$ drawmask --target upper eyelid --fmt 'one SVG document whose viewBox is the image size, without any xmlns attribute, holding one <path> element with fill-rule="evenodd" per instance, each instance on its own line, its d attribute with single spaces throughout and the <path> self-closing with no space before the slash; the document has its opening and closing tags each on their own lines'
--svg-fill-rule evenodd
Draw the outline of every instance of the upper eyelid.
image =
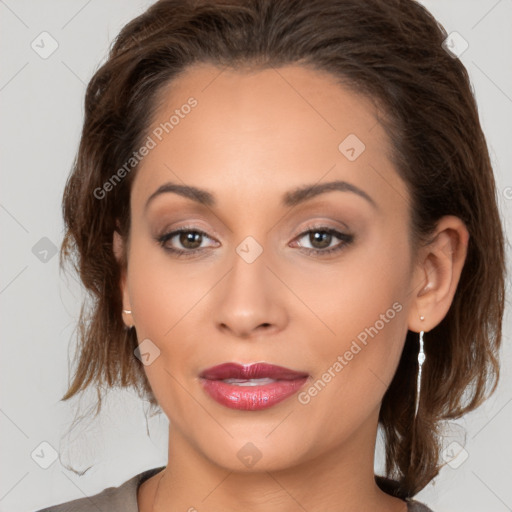
<svg viewBox="0 0 512 512">
<path fill-rule="evenodd" d="M 206 229 L 201 228 L 196 226 L 191 226 L 185 225 L 170 229 L 165 229 L 162 231 L 162 235 L 178 233 L 183 231 L 188 232 L 198 232 L 211 238 L 212 238 Z M 326 223 L 320 221 L 311 225 L 308 225 L 301 229 L 298 234 L 302 234 L 315 229 L 319 230 L 324 229 L 339 231 L 345 230 L 349 231 L 349 228 L 347 226 L 341 227 L 335 227 Z M 215 236 L 219 236 L 216 233 Z"/>
<path fill-rule="evenodd" d="M 183 227 L 173 228 L 175 229 L 164 230 L 160 236 L 160 238 L 165 237 L 172 238 L 182 232 L 186 233 L 191 232 L 198 233 L 209 238 L 213 240 L 215 238 L 209 235 L 206 231 L 196 227 L 181 226 Z"/>
</svg>

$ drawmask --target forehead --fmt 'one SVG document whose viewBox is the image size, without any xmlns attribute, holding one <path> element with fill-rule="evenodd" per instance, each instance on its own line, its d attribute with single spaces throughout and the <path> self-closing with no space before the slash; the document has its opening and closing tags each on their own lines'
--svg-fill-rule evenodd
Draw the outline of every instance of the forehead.
<svg viewBox="0 0 512 512">
<path fill-rule="evenodd" d="M 247 68 L 236 70 L 229 68 L 223 69 L 207 64 L 199 64 L 188 68 L 176 79 L 160 91 L 158 98 L 159 107 L 152 125 L 154 129 L 190 97 L 197 99 L 198 107 L 194 109 L 193 116 L 177 130 L 173 130 L 173 135 L 178 135 L 190 126 L 198 136 L 207 133 L 210 139 L 225 139 L 227 135 L 232 141 L 238 133 L 242 137 L 250 135 L 264 137 L 276 134 L 293 139 L 302 134 L 311 138 L 313 143 L 318 143 L 320 138 L 325 138 L 325 146 L 334 144 L 337 150 L 337 140 L 348 131 L 359 134 L 360 138 L 369 138 L 366 132 L 371 132 L 378 122 L 376 106 L 370 99 L 350 91 L 341 85 L 335 77 L 325 72 L 296 65 L 279 68 L 270 68 L 258 70 Z M 377 130 L 371 137 L 374 144 L 382 134 Z M 387 140 L 378 140 L 385 147 Z"/>
<path fill-rule="evenodd" d="M 389 195 L 380 199 L 392 201 L 392 195 L 407 193 L 390 161 L 390 142 L 379 118 L 382 114 L 371 100 L 344 87 L 331 74 L 299 66 L 253 70 L 222 69 L 208 64 L 193 65 L 160 91 L 156 113 L 151 123 L 149 134 L 156 144 L 139 166 L 133 192 L 137 201 L 149 196 L 162 183 L 169 180 L 202 187 L 229 196 L 235 188 L 241 196 L 260 197 L 272 194 L 280 195 L 295 186 L 337 179 L 350 181 L 374 196 Z"/>
</svg>

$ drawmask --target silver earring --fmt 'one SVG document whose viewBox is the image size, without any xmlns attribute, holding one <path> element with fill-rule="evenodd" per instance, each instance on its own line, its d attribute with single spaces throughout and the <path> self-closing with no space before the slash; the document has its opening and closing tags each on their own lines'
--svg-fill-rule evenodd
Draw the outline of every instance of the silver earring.
<svg viewBox="0 0 512 512">
<path fill-rule="evenodd" d="M 419 366 L 417 380 L 416 398 L 415 409 L 415 413 L 414 417 L 416 420 L 419 404 L 421 385 L 422 366 L 426 359 L 426 356 L 424 352 L 424 343 L 423 339 L 424 331 L 422 330 L 419 335 L 419 340 L 420 348 L 418 356 L 418 362 Z M 423 316 L 419 319 L 424 320 Z"/>
</svg>

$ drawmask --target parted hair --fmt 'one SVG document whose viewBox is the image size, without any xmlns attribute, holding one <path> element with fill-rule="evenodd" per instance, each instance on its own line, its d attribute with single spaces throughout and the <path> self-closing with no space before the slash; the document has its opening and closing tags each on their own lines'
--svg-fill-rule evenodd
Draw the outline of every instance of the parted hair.
<svg viewBox="0 0 512 512">
<path fill-rule="evenodd" d="M 377 484 L 388 493 L 401 498 L 414 496 L 440 472 L 441 464 L 439 425 L 478 407 L 495 390 L 499 377 L 499 354 L 505 297 L 505 244 L 491 163 L 468 73 L 463 64 L 443 47 L 447 32 L 423 6 L 414 0 L 159 0 L 123 27 L 109 49 L 108 56 L 91 78 L 86 91 L 83 128 L 77 153 L 63 195 L 63 213 L 66 230 L 61 249 L 61 265 L 72 263 L 87 291 L 78 323 L 75 368 L 64 401 L 93 385 L 98 389 L 116 386 L 135 389 L 154 406 L 158 406 L 140 360 L 133 355 L 137 346 L 136 329 L 127 330 L 123 322 L 120 279 L 126 260 L 116 261 L 112 241 L 115 229 L 126 238 L 130 228 L 130 192 L 136 167 L 101 199 L 96 193 L 142 144 L 159 103 L 159 94 L 186 68 L 196 63 L 210 63 L 222 69 L 267 68 L 295 64 L 331 74 L 346 87 L 372 100 L 384 114 L 381 120 L 389 137 L 391 161 L 408 188 L 411 208 L 410 239 L 414 249 L 428 243 L 438 220 L 447 214 L 461 218 L 470 233 L 467 256 L 451 307 L 443 320 L 425 335 L 425 358 L 418 418 L 414 420 L 418 343 L 418 334 L 408 331 L 397 371 L 383 398 L 379 419 L 385 442 L 385 475 L 376 476 Z"/>
</svg>

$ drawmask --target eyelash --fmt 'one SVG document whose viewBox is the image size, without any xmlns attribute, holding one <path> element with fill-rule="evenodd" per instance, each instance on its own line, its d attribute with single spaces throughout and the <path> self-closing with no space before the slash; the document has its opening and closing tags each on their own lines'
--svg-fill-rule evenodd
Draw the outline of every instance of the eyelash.
<svg viewBox="0 0 512 512">
<path fill-rule="evenodd" d="M 317 232 L 326 233 L 339 239 L 343 242 L 331 248 L 325 249 L 313 249 L 301 247 L 304 252 L 317 255 L 324 256 L 338 252 L 344 249 L 354 241 L 354 235 L 343 233 L 335 229 L 325 226 L 310 226 L 295 238 L 300 239 L 312 232 Z M 205 232 L 191 226 L 185 226 L 156 237 L 156 240 L 164 250 L 172 254 L 178 258 L 189 257 L 193 256 L 207 248 L 199 248 L 188 250 L 184 250 L 167 247 L 165 243 L 169 240 L 182 233 L 195 233 L 210 238 Z"/>
</svg>

